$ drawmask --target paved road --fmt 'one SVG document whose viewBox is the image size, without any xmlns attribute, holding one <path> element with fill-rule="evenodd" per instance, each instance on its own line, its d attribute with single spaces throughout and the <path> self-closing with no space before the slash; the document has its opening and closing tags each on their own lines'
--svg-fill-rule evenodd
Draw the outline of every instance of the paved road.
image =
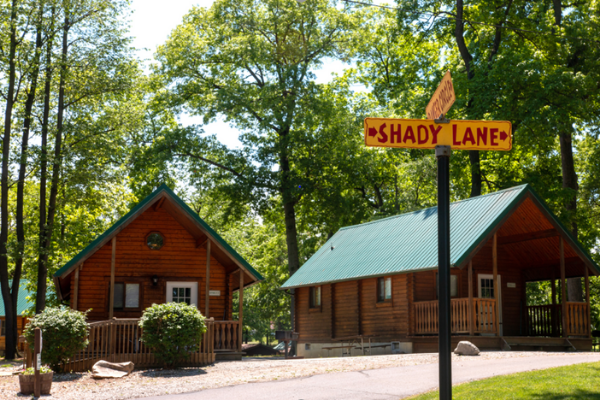
<svg viewBox="0 0 600 400">
<path fill-rule="evenodd" d="M 244 384 L 197 392 L 146 398 L 143 400 L 228 400 L 237 398 L 247 400 L 277 399 L 294 400 L 332 400 L 336 399 L 351 400 L 383 400 L 403 398 L 437 388 L 438 382 L 438 364 L 426 364 L 424 365 L 408 366 L 353 372 L 334 373 L 281 381 Z M 501 375 L 580 363 L 600 361 L 600 354 L 586 354 L 579 355 L 557 355 L 511 359 L 479 360 L 475 358 L 466 358 L 453 363 L 453 384 Z"/>
</svg>

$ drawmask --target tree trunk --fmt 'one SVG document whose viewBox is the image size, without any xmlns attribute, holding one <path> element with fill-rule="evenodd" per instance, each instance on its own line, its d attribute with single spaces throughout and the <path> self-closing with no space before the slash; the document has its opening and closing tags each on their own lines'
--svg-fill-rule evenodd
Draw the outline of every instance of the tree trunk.
<svg viewBox="0 0 600 400">
<path fill-rule="evenodd" d="M 36 314 L 44 310 L 45 304 L 47 281 L 48 258 L 50 249 L 53 230 L 54 219 L 56 212 L 56 202 L 58 191 L 61 162 L 63 122 L 65 108 L 64 106 L 66 78 L 67 70 L 68 40 L 68 35 L 70 27 L 70 23 L 68 10 L 65 9 L 65 15 L 63 31 L 60 73 L 59 84 L 59 91 L 57 115 L 57 130 L 55 139 L 54 156 L 52 170 L 52 176 L 47 219 L 44 229 L 43 238 L 38 265 L 38 289 L 36 299 Z"/>
<path fill-rule="evenodd" d="M 579 188 L 577 176 L 574 163 L 571 131 L 567 127 L 564 131 L 559 133 L 559 138 L 561 158 L 562 185 L 564 189 L 570 189 L 573 191 L 566 205 L 567 215 L 571 223 L 571 232 L 576 240 L 578 238 L 577 215 L 577 192 Z M 583 302 L 582 278 L 567 278 L 568 301 Z M 561 0 L 553 0 L 553 7 L 555 22 L 556 26 L 561 26 L 562 18 L 562 4 Z"/>
<path fill-rule="evenodd" d="M 15 268 L 20 271 L 22 268 L 25 238 L 23 214 L 24 204 L 24 186 L 27 167 L 28 155 L 28 144 L 32 115 L 32 111 L 35 100 L 40 67 L 41 52 L 43 44 L 42 38 L 43 24 L 43 1 L 38 1 L 39 13 L 37 24 L 36 40 L 34 62 L 31 73 L 31 81 L 25 105 L 21 151 L 19 172 L 17 186 L 16 213 L 17 253 L 15 259 Z"/>
<path fill-rule="evenodd" d="M 470 197 L 475 197 L 481 195 L 482 183 L 482 178 L 480 164 L 480 155 L 479 151 L 475 150 L 469 150 L 469 157 L 471 168 L 471 190 Z"/>
<path fill-rule="evenodd" d="M 41 130 L 40 188 L 39 205 L 39 232 L 38 255 L 38 279 L 37 283 L 39 288 L 40 282 L 39 271 L 45 268 L 44 256 L 45 252 L 44 247 L 45 230 L 46 222 L 46 195 L 47 173 L 47 143 L 49 123 L 51 87 L 53 71 L 52 64 L 52 52 L 54 36 L 52 33 L 47 42 L 44 96 L 44 107 Z M 36 294 L 36 313 L 41 312 L 45 307 L 45 297 L 41 300 Z M 52 9 L 52 20 L 49 32 L 54 32 L 55 6 Z"/>
<path fill-rule="evenodd" d="M 0 284 L 5 310 L 6 336 L 5 341 L 5 359 L 14 359 L 16 354 L 17 336 L 17 322 L 16 307 L 21 271 L 15 269 L 12 275 L 12 290 L 9 289 L 9 279 L 7 245 L 9 225 L 8 198 L 8 181 L 10 173 L 9 167 L 10 147 L 10 140 L 12 124 L 12 116 L 15 99 L 16 69 L 16 57 L 17 39 L 16 35 L 17 19 L 17 1 L 13 0 L 11 6 L 10 35 L 8 86 L 5 111 L 4 132 L 2 143 L 2 166 L 0 183 Z"/>
<path fill-rule="evenodd" d="M 467 77 L 470 81 L 474 76 L 474 71 L 470 68 L 472 67 L 471 63 L 473 59 L 466 45 L 464 38 L 464 22 L 463 18 L 464 14 L 464 7 L 463 0 L 457 0 L 456 5 L 456 22 L 455 33 L 456 43 L 466 68 Z M 471 192 L 470 197 L 475 197 L 481 195 L 481 185 L 482 179 L 481 172 L 479 151 L 475 150 L 469 150 L 469 157 L 471 168 Z"/>
<path fill-rule="evenodd" d="M 577 215 L 577 193 L 579 186 L 574 163 L 572 143 L 572 136 L 570 131 L 566 130 L 560 134 L 559 138 L 561 155 L 562 184 L 563 188 L 573 190 L 565 207 L 567 211 L 567 215 L 571 226 L 571 232 L 576 239 L 578 238 Z M 569 301 L 578 302 L 583 302 L 582 278 L 570 278 L 567 280 L 568 298 Z"/>
</svg>

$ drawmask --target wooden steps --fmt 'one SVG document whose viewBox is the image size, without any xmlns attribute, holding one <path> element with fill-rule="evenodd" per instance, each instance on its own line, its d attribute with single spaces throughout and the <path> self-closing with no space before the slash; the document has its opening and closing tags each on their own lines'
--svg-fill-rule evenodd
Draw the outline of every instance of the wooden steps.
<svg viewBox="0 0 600 400">
<path fill-rule="evenodd" d="M 529 337 L 503 337 L 504 342 L 510 347 L 505 350 L 520 351 L 575 351 L 576 349 L 568 339 L 562 338 L 551 338 Z"/>
<path fill-rule="evenodd" d="M 232 350 L 215 350 L 215 360 L 218 361 L 229 361 L 242 360 L 242 356 L 245 355 L 245 352 L 240 352 Z"/>
</svg>

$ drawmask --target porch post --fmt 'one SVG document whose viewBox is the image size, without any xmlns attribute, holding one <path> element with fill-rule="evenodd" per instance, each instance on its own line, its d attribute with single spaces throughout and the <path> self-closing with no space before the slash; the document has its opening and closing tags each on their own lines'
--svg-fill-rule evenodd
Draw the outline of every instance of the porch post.
<svg viewBox="0 0 600 400">
<path fill-rule="evenodd" d="M 468 302 L 469 324 L 469 333 L 472 337 L 474 334 L 474 315 L 473 298 L 472 265 L 472 261 L 470 261 L 468 267 L 468 298 L 469 298 Z"/>
<path fill-rule="evenodd" d="M 498 293 L 497 270 L 497 234 L 495 233 L 493 237 L 493 285 L 494 289 L 495 309 L 495 325 L 496 335 L 499 336 L 499 298 Z"/>
<path fill-rule="evenodd" d="M 559 241 L 560 255 L 560 262 L 561 284 L 561 295 L 562 325 L 562 337 L 568 337 L 567 330 L 568 320 L 566 300 L 566 289 L 565 270 L 564 247 L 564 241 L 561 236 Z"/>
<path fill-rule="evenodd" d="M 78 304 L 78 296 L 79 282 L 79 278 L 80 266 L 77 266 L 75 270 L 74 280 L 74 284 L 73 303 L 72 308 L 73 310 L 77 310 Z"/>
<path fill-rule="evenodd" d="M 205 294 L 205 316 L 208 317 L 209 315 L 209 301 L 210 295 L 209 297 L 210 287 L 210 266 L 211 248 L 211 244 L 210 240 L 207 240 L 206 247 L 206 276 L 205 283 L 206 281 Z"/>
<path fill-rule="evenodd" d="M 111 264 L 110 291 L 109 304 L 109 319 L 111 320 L 113 319 L 114 297 L 115 272 L 116 250 L 116 236 L 113 236 L 111 243 L 112 245 Z"/>
<path fill-rule="evenodd" d="M 242 345 L 243 339 L 242 341 L 243 329 L 243 302 L 244 280 L 244 276 L 243 271 L 240 267 L 239 271 L 240 275 L 239 285 L 239 318 L 238 316 L 239 324 L 239 333 L 238 337 L 239 345 L 239 352 L 243 351 L 242 350 Z"/>
<path fill-rule="evenodd" d="M 591 338 L 591 318 L 590 299 L 589 290 L 590 292 L 589 285 L 589 274 L 587 265 L 584 265 L 585 275 L 585 289 L 586 293 L 587 313 L 587 321 L 586 328 L 588 332 L 588 337 Z"/>
<path fill-rule="evenodd" d="M 551 280 L 551 297 L 552 297 L 551 301 L 552 307 L 551 312 L 551 316 L 552 332 L 553 336 L 558 336 L 557 314 L 556 303 L 556 281 L 554 277 L 554 269 L 553 272 L 553 276 Z"/>
</svg>

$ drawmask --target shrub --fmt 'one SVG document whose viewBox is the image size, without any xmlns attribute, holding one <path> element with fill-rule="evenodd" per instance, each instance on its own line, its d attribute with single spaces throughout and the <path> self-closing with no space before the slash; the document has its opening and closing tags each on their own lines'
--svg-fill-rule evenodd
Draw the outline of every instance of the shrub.
<svg viewBox="0 0 600 400">
<path fill-rule="evenodd" d="M 190 357 L 192 353 L 197 351 L 203 334 L 206 330 L 205 317 L 193 306 L 182 303 L 166 303 L 164 304 L 154 304 L 145 310 L 139 324 L 143 332 L 141 340 L 153 351 L 157 360 L 162 363 L 164 367 L 173 368 Z"/>
<path fill-rule="evenodd" d="M 35 369 L 32 367 L 26 369 L 21 372 L 22 375 L 34 375 L 35 373 Z M 41 366 L 40 368 L 40 372 L 41 374 L 48 373 L 52 371 L 53 370 L 46 366 Z"/>
<path fill-rule="evenodd" d="M 69 359 L 73 357 L 77 352 L 85 348 L 89 344 L 87 339 L 89 330 L 87 322 L 87 314 L 64 307 L 47 307 L 43 312 L 33 317 L 27 325 L 24 331 L 24 335 L 32 350 L 33 350 L 35 334 L 35 328 L 40 327 L 42 334 L 42 362 L 49 365 L 55 371 L 59 371 Z"/>
</svg>

